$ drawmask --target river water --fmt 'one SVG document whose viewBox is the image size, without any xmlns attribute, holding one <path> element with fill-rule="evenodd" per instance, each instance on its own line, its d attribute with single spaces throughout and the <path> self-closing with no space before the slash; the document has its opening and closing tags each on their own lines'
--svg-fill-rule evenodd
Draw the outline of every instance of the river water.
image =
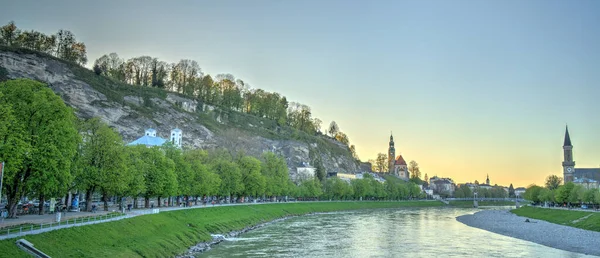
<svg viewBox="0 0 600 258">
<path fill-rule="evenodd" d="M 209 251 L 196 257 L 589 257 L 584 255 L 552 248 L 470 227 L 455 220 L 457 216 L 475 213 L 476 209 L 446 208 L 402 208 L 400 209 L 384 209 L 341 212 L 301 216 L 274 223 L 227 240 L 215 246 Z"/>
</svg>

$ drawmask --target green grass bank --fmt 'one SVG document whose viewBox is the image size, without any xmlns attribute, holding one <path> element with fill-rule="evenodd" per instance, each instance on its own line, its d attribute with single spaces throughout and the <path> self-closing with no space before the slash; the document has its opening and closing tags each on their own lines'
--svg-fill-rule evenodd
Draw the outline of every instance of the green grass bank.
<svg viewBox="0 0 600 258">
<path fill-rule="evenodd" d="M 192 246 L 200 242 L 211 240 L 211 233 L 225 233 L 291 215 L 301 215 L 316 212 L 326 212 L 348 210 L 386 208 L 443 206 L 443 203 L 435 201 L 406 201 L 402 202 L 320 202 L 230 206 L 173 211 L 98 224 L 57 230 L 35 235 L 24 236 L 25 239 L 33 243 L 35 247 L 53 257 L 172 257 L 185 252 Z M 0 257 L 30 257 L 25 253 L 16 247 L 15 242 L 18 238 L 0 241 Z"/>
<path fill-rule="evenodd" d="M 478 206 L 515 206 L 515 202 L 513 201 L 478 201 Z M 464 208 L 472 208 L 474 203 L 473 201 L 450 201 L 449 204 L 450 206 Z M 523 206 L 523 203 L 519 204 Z"/>
<path fill-rule="evenodd" d="M 522 208 L 512 210 L 511 212 L 517 215 L 534 219 L 544 220 L 552 223 L 574 227 L 594 231 L 600 232 L 600 213 L 595 212 L 591 212 L 571 210 L 552 209 L 526 206 L 520 207 Z"/>
</svg>

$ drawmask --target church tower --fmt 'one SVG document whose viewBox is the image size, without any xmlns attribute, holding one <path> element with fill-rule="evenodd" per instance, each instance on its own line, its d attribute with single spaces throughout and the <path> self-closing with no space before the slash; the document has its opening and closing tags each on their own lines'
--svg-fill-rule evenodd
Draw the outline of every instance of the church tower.
<svg viewBox="0 0 600 258">
<path fill-rule="evenodd" d="M 389 147 L 388 152 L 388 171 L 389 173 L 393 173 L 394 172 L 395 162 L 395 150 L 393 138 L 393 135 L 390 135 Z"/>
<path fill-rule="evenodd" d="M 568 127 L 566 127 L 564 142 L 563 147 L 564 157 L 564 161 L 562 162 L 564 178 L 563 179 L 564 183 L 571 182 L 572 182 L 574 178 L 573 177 L 575 162 L 573 161 L 573 157 L 572 152 L 573 146 L 572 146 L 568 130 Z"/>
<path fill-rule="evenodd" d="M 488 185 L 490 185 L 489 174 L 487 174 L 486 183 Z"/>
</svg>

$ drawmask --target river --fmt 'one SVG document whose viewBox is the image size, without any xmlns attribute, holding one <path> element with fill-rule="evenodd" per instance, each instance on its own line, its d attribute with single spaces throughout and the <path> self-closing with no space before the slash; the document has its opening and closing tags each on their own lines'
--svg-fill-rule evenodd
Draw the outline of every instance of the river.
<svg viewBox="0 0 600 258">
<path fill-rule="evenodd" d="M 403 208 L 401 209 L 387 209 L 352 211 L 310 215 L 291 218 L 243 234 L 236 238 L 231 238 L 213 247 L 210 251 L 197 255 L 197 257 L 588 257 L 584 255 L 552 248 L 526 241 L 504 236 L 464 225 L 456 220 L 457 216 L 475 213 L 476 209 L 452 208 Z"/>
</svg>

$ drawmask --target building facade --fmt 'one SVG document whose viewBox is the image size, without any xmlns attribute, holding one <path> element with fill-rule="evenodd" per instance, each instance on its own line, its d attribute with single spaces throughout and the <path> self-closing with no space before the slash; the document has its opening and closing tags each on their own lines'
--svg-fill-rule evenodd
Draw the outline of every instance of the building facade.
<svg viewBox="0 0 600 258">
<path fill-rule="evenodd" d="M 388 152 L 388 171 L 390 174 L 405 180 L 408 180 L 410 177 L 405 159 L 401 155 L 395 156 L 395 145 L 393 135 L 390 135 L 390 138 Z"/>
<path fill-rule="evenodd" d="M 127 145 L 144 145 L 148 147 L 157 146 L 161 146 L 165 144 L 167 140 L 158 136 L 157 137 L 157 132 L 154 128 L 150 128 L 145 130 L 144 136 L 137 139 Z M 182 146 L 182 130 L 178 128 L 171 130 L 170 138 L 170 142 L 176 147 L 181 148 Z"/>
<path fill-rule="evenodd" d="M 575 168 L 575 162 L 573 158 L 573 145 L 572 145 L 568 129 L 568 126 L 566 128 L 563 146 L 563 153 L 564 159 L 562 163 L 563 171 L 563 180 L 565 183 L 570 182 L 578 183 L 583 182 L 588 182 L 584 179 L 589 179 L 595 181 L 600 181 L 600 168 Z"/>
</svg>

